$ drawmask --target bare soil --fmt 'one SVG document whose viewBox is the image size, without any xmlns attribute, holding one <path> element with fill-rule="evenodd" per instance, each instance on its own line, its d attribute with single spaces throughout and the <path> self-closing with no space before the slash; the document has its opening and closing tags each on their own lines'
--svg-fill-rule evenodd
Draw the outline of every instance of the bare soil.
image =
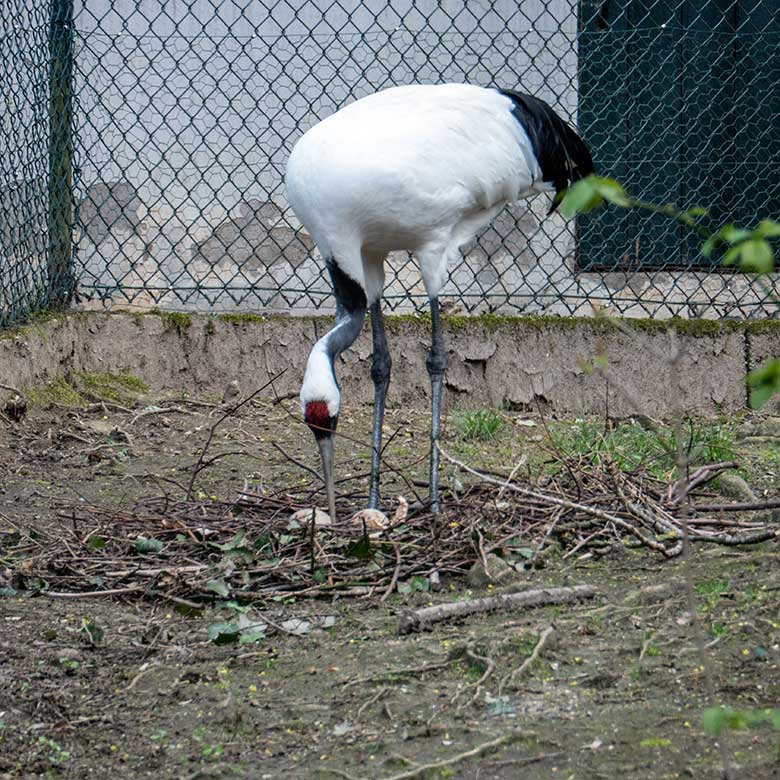
<svg viewBox="0 0 780 780">
<path fill-rule="evenodd" d="M 0 425 L 0 778 L 110 778 L 515 778 L 718 778 L 722 771 L 722 752 L 701 725 L 710 673 L 718 702 L 745 709 L 777 706 L 780 699 L 780 551 L 774 541 L 742 547 L 696 546 L 689 566 L 697 599 L 695 623 L 687 608 L 682 559 L 666 560 L 642 548 L 616 545 L 604 556 L 549 554 L 543 567 L 520 572 L 513 588 L 593 584 L 600 595 L 590 602 L 473 617 L 403 637 L 397 632 L 401 615 L 410 608 L 490 594 L 460 578 L 443 579 L 438 590 L 356 598 L 291 596 L 256 605 L 254 614 L 271 628 L 260 642 L 218 645 L 208 639 L 209 625 L 235 617 L 236 608 L 224 603 L 203 610 L 132 594 L 86 598 L 46 596 L 46 572 L 33 572 L 19 540 L 63 528 L 86 506 L 129 508 L 148 495 L 181 496 L 216 416 L 214 400 L 114 398 L 132 411 L 80 400 L 70 407 L 40 403 L 15 425 Z M 201 501 L 231 497 L 244 487 L 317 491 L 316 451 L 291 402 L 249 404 L 219 427 L 208 453 L 221 456 L 198 475 L 195 488 Z M 412 500 L 426 472 L 427 415 L 423 410 L 395 409 L 389 411 L 385 492 L 389 511 L 400 492 Z M 507 472 L 525 452 L 532 468 L 544 468 L 542 424 L 510 426 L 489 444 L 466 441 L 449 426 L 446 446 L 472 464 Z M 367 472 L 370 409 L 352 409 L 341 415 L 338 461 L 343 506 L 359 506 Z M 767 726 L 724 733 L 734 778 L 779 778 L 778 733 Z M 774 439 L 740 445 L 740 453 L 760 494 L 776 496 L 778 451 Z M 707 650 L 706 670 L 694 640 L 694 623 L 699 624 Z M 467 477 L 447 467 L 442 478 L 450 487 Z M 543 633 L 548 637 L 533 663 L 512 677 L 532 655 Z M 37 587 L 18 586 L 35 573 Z M 307 621 L 297 636 L 292 619 Z"/>
</svg>

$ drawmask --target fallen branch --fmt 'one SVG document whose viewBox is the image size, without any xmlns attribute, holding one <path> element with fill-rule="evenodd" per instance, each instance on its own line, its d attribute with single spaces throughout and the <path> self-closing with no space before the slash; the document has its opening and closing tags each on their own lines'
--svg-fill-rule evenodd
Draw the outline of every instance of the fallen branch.
<svg viewBox="0 0 780 780">
<path fill-rule="evenodd" d="M 143 585 L 139 584 L 123 588 L 98 591 L 68 592 L 41 591 L 40 595 L 55 598 L 65 598 L 72 599 L 94 597 L 120 595 L 139 591 L 144 589 Z"/>
<path fill-rule="evenodd" d="M 780 508 L 780 499 L 751 502 L 746 502 L 703 504 L 689 504 L 689 510 L 696 512 L 723 511 L 758 511 L 762 510 Z"/>
<path fill-rule="evenodd" d="M 436 606 L 423 608 L 403 615 L 399 627 L 399 633 L 406 634 L 426 628 L 432 624 L 469 615 L 499 610 L 509 610 L 534 606 L 567 603 L 582 599 L 595 597 L 597 590 L 588 584 L 572 587 L 537 589 L 515 593 L 504 594 L 475 600 L 441 604 Z"/>
<path fill-rule="evenodd" d="M 667 557 L 673 557 L 679 553 L 682 545 L 676 545 L 670 549 L 661 543 L 647 536 L 630 524 L 615 515 L 594 507 L 571 501 L 505 482 L 500 482 L 463 463 L 446 453 L 437 443 L 436 447 L 445 459 L 462 469 L 478 477 L 482 480 L 528 497 L 543 501 L 550 504 L 578 511 L 617 525 L 637 537 L 643 544 L 663 554 Z"/>
<path fill-rule="evenodd" d="M 546 643 L 555 630 L 554 626 L 550 625 L 543 630 L 540 635 L 536 645 L 530 656 L 517 668 L 507 674 L 500 682 L 497 695 L 500 697 L 505 686 L 511 682 L 516 677 L 524 673 L 539 656 Z"/>
<path fill-rule="evenodd" d="M 510 733 L 480 744 L 470 750 L 458 754 L 447 759 L 427 764 L 420 764 L 410 769 L 383 779 L 384 780 L 408 780 L 411 778 L 415 778 L 430 772 L 452 766 L 470 758 L 479 756 L 488 751 L 507 743 L 521 735 Z"/>
</svg>

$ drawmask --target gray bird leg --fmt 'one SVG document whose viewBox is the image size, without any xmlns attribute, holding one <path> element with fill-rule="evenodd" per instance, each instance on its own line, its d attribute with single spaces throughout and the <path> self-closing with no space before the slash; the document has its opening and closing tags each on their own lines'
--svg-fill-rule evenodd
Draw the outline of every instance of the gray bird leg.
<svg viewBox="0 0 780 780">
<path fill-rule="evenodd" d="M 383 419 L 392 361 L 387 345 L 380 300 L 376 300 L 370 307 L 373 344 L 373 354 L 371 374 L 375 389 L 373 421 L 371 470 L 368 503 L 369 508 L 377 509 L 379 504 L 379 477 L 382 437 Z"/>
<path fill-rule="evenodd" d="M 432 394 L 430 480 L 429 487 L 432 511 L 438 515 L 439 509 L 438 483 L 439 465 L 439 455 L 437 444 L 440 435 L 441 419 L 441 406 L 443 379 L 448 362 L 440 320 L 440 314 L 438 298 L 431 298 L 432 344 L 430 353 L 426 363 L 431 381 Z"/>
</svg>

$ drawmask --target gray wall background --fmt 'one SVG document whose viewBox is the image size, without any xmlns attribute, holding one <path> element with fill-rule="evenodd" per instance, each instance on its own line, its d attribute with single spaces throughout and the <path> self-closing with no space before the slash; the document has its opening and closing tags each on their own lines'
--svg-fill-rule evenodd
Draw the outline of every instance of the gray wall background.
<svg viewBox="0 0 780 780">
<path fill-rule="evenodd" d="M 82 293 L 104 305 L 204 310 L 331 310 L 330 293 L 311 242 L 286 205 L 282 182 L 285 161 L 296 139 L 317 121 L 356 98 L 394 84 L 454 81 L 521 88 L 548 100 L 572 123 L 577 119 L 577 6 L 573 0 L 468 0 L 375 0 L 317 4 L 309 0 L 212 0 L 153 2 L 146 0 L 77 0 L 78 259 Z M 596 309 L 632 316 L 723 316 L 739 305 L 742 312 L 760 311 L 761 293 L 744 277 L 684 272 L 618 273 L 578 273 L 575 262 L 573 225 L 556 215 L 543 219 L 549 201 L 543 195 L 505 211 L 464 254 L 464 262 L 453 270 L 445 296 L 459 309 L 536 313 L 592 314 Z M 414 264 L 402 254 L 391 257 L 387 309 L 404 312 L 426 303 Z"/>
</svg>

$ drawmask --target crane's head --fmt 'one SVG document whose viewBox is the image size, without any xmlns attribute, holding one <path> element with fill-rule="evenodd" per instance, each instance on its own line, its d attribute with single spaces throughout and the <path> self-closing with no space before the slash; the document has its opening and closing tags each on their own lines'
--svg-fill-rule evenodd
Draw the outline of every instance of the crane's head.
<svg viewBox="0 0 780 780">
<path fill-rule="evenodd" d="M 335 491 L 333 475 L 333 442 L 337 425 L 340 403 L 340 392 L 334 375 L 331 361 L 325 353 L 315 347 L 309 358 L 300 394 L 301 409 L 304 421 L 313 433 L 321 456 L 324 480 L 326 488 L 331 521 L 335 523 Z"/>
</svg>

